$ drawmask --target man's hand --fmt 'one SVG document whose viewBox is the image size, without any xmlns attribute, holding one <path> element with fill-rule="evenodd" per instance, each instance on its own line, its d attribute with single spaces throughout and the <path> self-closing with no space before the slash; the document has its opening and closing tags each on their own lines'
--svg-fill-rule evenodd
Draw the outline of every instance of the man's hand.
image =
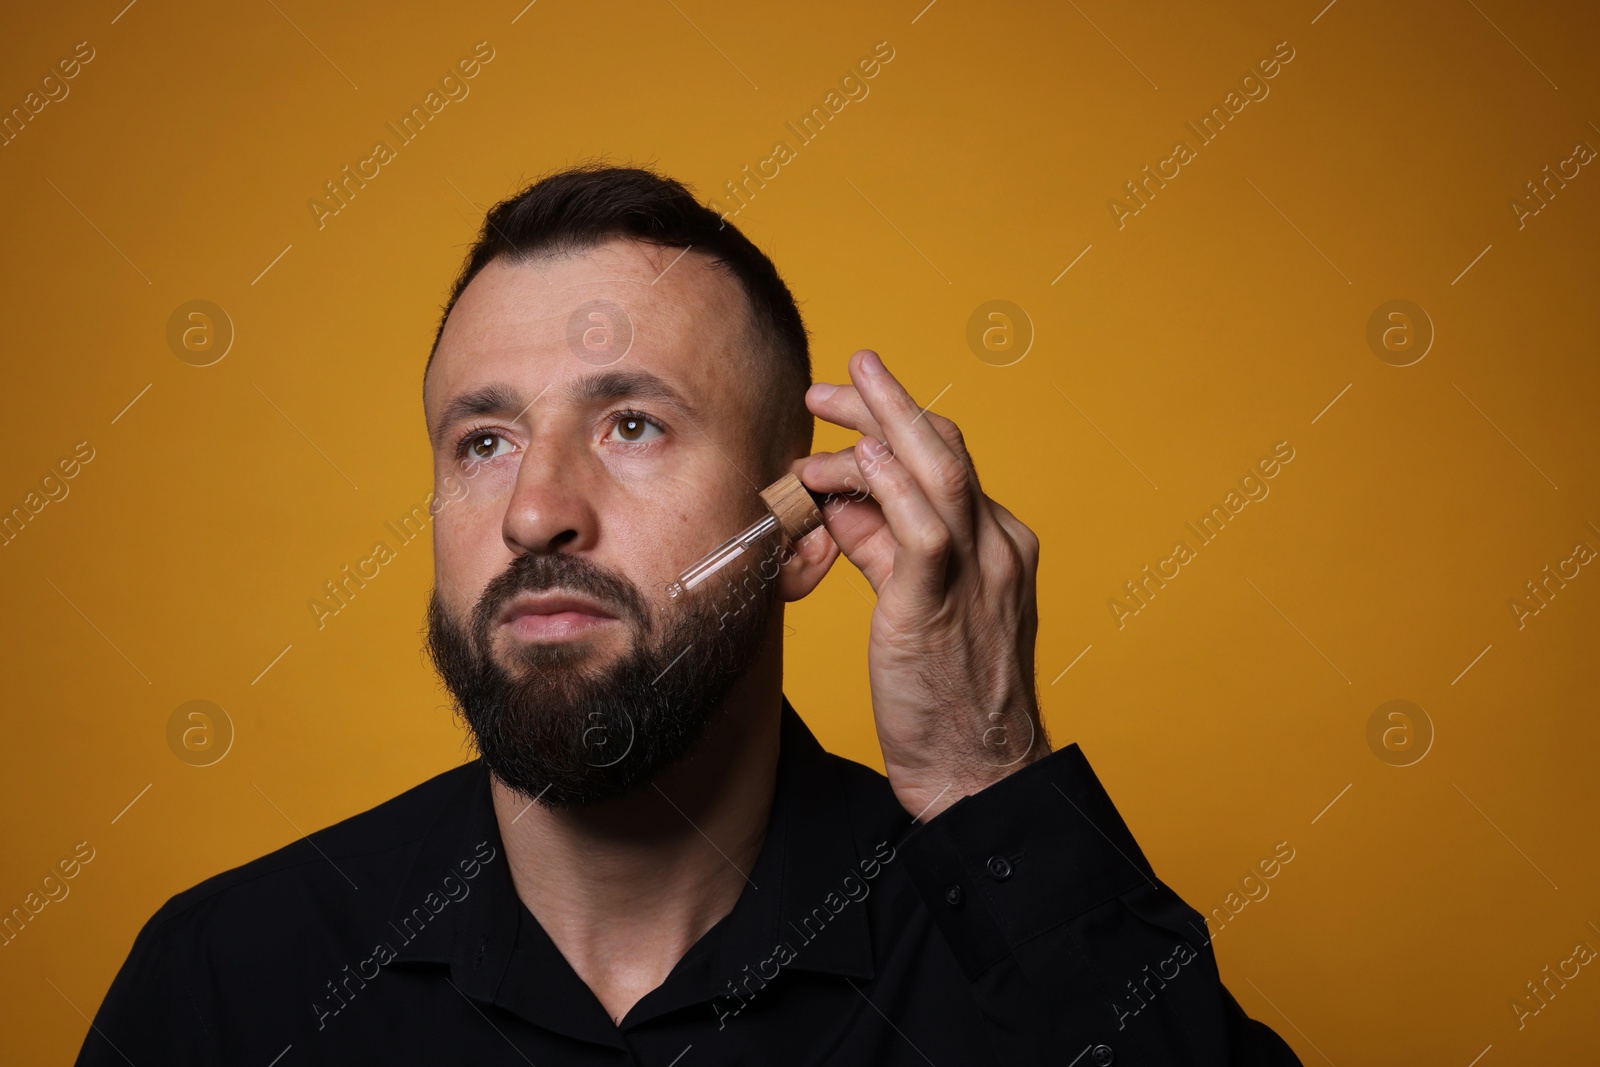
<svg viewBox="0 0 1600 1067">
<path fill-rule="evenodd" d="M 906 811 L 924 820 L 1050 752 L 1037 704 L 1034 670 L 1038 538 L 1008 510 L 983 493 L 960 431 L 950 420 L 922 409 L 870 350 L 860 350 L 849 361 L 852 386 L 813 385 L 806 400 L 815 416 L 865 435 L 850 449 L 797 460 L 792 470 L 814 491 L 839 495 L 823 511 L 827 532 L 865 576 L 878 597 L 871 621 L 868 660 L 874 714 L 889 781 Z"/>
</svg>

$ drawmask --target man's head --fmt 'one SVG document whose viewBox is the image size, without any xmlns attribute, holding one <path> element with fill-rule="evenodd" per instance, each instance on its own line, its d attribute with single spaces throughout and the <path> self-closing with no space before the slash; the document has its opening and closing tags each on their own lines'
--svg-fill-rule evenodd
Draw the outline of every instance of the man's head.
<svg viewBox="0 0 1600 1067">
<path fill-rule="evenodd" d="M 710 583 L 682 601 L 667 600 L 663 587 L 699 555 L 761 514 L 757 492 L 810 450 L 812 420 L 803 398 L 811 377 L 805 330 L 793 299 L 769 259 L 676 182 L 637 169 L 585 168 L 548 177 L 491 209 L 444 310 L 424 381 L 424 404 L 434 457 L 436 513 L 434 532 L 437 582 L 429 608 L 429 648 L 490 769 L 507 785 L 548 804 L 584 804 L 615 796 L 647 780 L 689 749 L 733 686 L 760 661 L 779 662 L 777 601 L 804 597 L 837 557 L 830 539 L 814 536 L 783 564 L 754 558 L 728 582 Z"/>
<path fill-rule="evenodd" d="M 531 266 L 593 251 L 600 244 L 621 240 L 645 242 L 666 253 L 664 266 L 686 249 L 703 258 L 702 265 L 728 276 L 742 296 L 737 316 L 721 325 L 737 327 L 736 350 L 751 359 L 746 384 L 759 401 L 761 424 L 754 439 L 773 447 L 763 458 L 774 478 L 791 455 L 805 455 L 811 446 L 813 419 L 803 400 L 811 379 L 808 335 L 796 302 L 772 261 L 730 223 L 701 203 L 679 182 L 642 169 L 585 165 L 547 176 L 491 208 L 445 303 L 424 377 L 425 387 L 452 311 L 472 281 L 492 262 Z M 626 331 L 627 321 L 610 321 L 601 308 L 599 317 L 584 315 L 578 343 L 594 350 L 589 359 L 600 365 L 617 356 L 625 342 L 606 350 L 603 333 Z"/>
</svg>

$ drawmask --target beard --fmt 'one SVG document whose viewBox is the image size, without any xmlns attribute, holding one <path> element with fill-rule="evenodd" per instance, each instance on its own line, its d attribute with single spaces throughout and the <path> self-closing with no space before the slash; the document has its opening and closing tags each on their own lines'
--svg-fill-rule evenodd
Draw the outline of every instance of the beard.
<svg viewBox="0 0 1600 1067">
<path fill-rule="evenodd" d="M 655 614 L 635 584 L 579 555 L 522 553 L 484 589 L 463 625 L 450 617 L 434 588 L 428 606 L 427 650 L 488 770 L 510 789 L 549 808 L 583 807 L 621 796 L 678 761 L 696 745 L 732 684 L 746 673 L 761 652 L 776 597 L 776 580 L 751 580 L 749 563 L 742 567 L 743 593 L 729 581 L 666 603 Z M 516 595 L 557 590 L 591 597 L 633 633 L 630 648 L 610 666 L 593 663 L 598 654 L 585 639 L 543 643 L 519 641 L 509 647 L 510 667 L 494 657 L 492 634 L 502 610 Z"/>
</svg>

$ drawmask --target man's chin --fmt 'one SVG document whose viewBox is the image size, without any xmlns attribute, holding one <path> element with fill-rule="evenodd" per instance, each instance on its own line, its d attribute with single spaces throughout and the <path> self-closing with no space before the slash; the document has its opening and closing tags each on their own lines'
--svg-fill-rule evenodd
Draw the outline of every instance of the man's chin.
<svg viewBox="0 0 1600 1067">
<path fill-rule="evenodd" d="M 728 691 L 760 656 L 767 634 L 773 593 L 745 605 L 730 627 L 717 599 L 691 599 L 656 618 L 642 602 L 617 625 L 603 625 L 543 639 L 495 625 L 500 607 L 523 589 L 559 588 L 562 568 L 578 567 L 577 558 L 524 556 L 509 574 L 523 584 L 491 583 L 463 627 L 455 625 L 435 591 L 429 602 L 428 649 L 488 770 L 510 788 L 549 807 L 581 807 L 615 798 L 639 786 L 686 755 L 704 734 Z M 612 590 L 606 603 L 629 604 L 625 591 Z M 572 582 L 573 587 L 607 592 L 595 583 Z"/>
</svg>

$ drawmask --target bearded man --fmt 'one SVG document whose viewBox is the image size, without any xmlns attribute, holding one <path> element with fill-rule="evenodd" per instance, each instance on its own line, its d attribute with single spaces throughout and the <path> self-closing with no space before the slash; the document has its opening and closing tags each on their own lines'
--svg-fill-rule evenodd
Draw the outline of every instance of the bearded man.
<svg viewBox="0 0 1600 1067">
<path fill-rule="evenodd" d="M 917 403 L 870 349 L 849 358 L 849 384 L 812 384 L 807 329 L 772 261 L 677 182 L 638 168 L 584 167 L 547 177 L 491 210 L 445 305 L 422 389 L 437 486 L 470 486 L 437 511 L 427 645 L 479 756 L 373 808 L 173 897 L 140 932 L 87 1037 L 79 1064 L 702 1064 L 1297 1064 L 1274 1032 L 1247 1017 L 1221 983 L 1203 919 L 1157 878 L 1076 744 L 1052 749 L 1041 722 L 1034 675 L 1038 538 L 983 489 L 957 426 Z M 843 553 L 875 591 L 867 654 L 868 683 L 886 774 L 825 752 L 783 694 L 784 605 L 812 592 Z M 722 572 L 674 598 L 667 586 L 707 548 L 764 514 L 758 491 L 788 473 L 825 502 L 821 526 L 800 539 L 759 542 Z M 861 435 L 843 452 L 810 454 L 814 417 Z"/>
</svg>

